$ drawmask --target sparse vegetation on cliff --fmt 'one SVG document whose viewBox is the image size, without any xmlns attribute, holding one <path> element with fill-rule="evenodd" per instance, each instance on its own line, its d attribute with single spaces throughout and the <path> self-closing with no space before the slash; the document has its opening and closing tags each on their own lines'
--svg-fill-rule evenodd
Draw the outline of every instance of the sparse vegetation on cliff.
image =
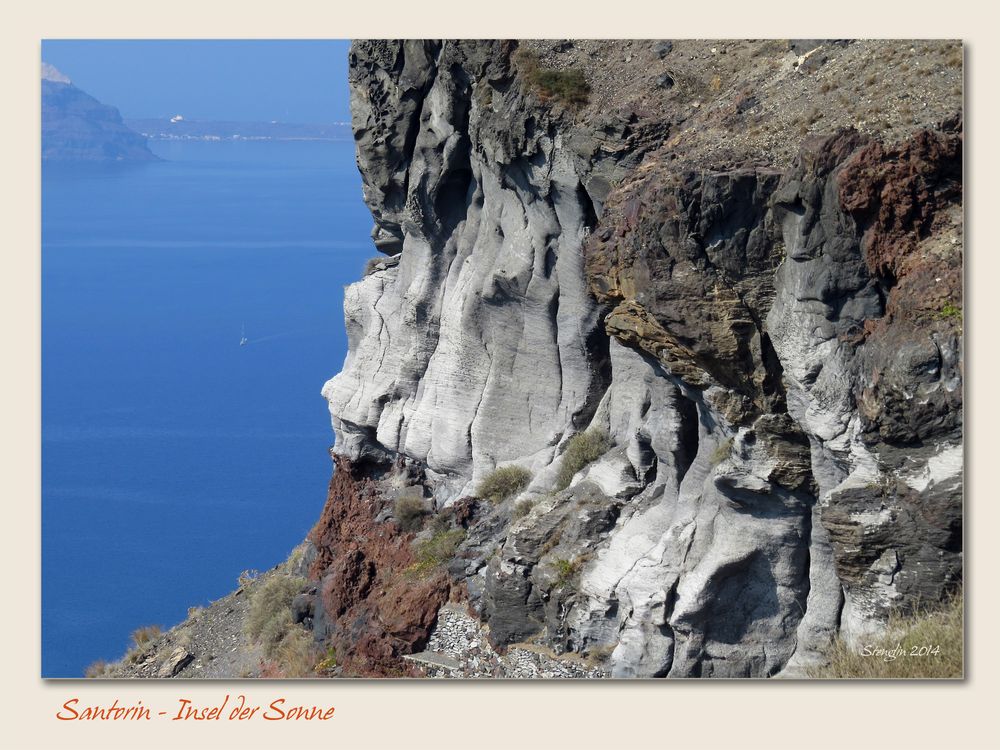
<svg viewBox="0 0 1000 750">
<path fill-rule="evenodd" d="M 398 496 L 394 504 L 393 514 L 401 530 L 406 531 L 416 531 L 421 528 L 429 511 L 423 498 L 422 491 L 417 487 L 413 487 Z"/>
<path fill-rule="evenodd" d="M 429 572 L 452 559 L 459 545 L 464 539 L 467 533 L 462 529 L 450 529 L 436 533 L 428 539 L 419 542 L 413 547 L 417 562 L 411 567 L 409 572 L 420 574 Z"/>
<path fill-rule="evenodd" d="M 584 73 L 578 69 L 561 70 L 542 66 L 536 54 L 522 48 L 515 55 L 515 63 L 531 90 L 544 101 L 554 99 L 567 106 L 576 107 L 585 105 L 589 101 L 590 86 Z"/>
<path fill-rule="evenodd" d="M 603 431 L 596 429 L 590 429 L 571 438 L 564 453 L 557 478 L 556 488 L 561 489 L 568 487 L 573 478 L 580 470 L 600 457 L 611 447 L 610 437 Z"/>
<path fill-rule="evenodd" d="M 253 593 L 245 627 L 247 635 L 252 641 L 259 644 L 267 657 L 275 662 L 271 669 L 280 668 L 284 674 L 285 666 L 296 667 L 302 662 L 303 644 L 299 632 L 304 633 L 304 629 L 292 622 L 291 607 L 292 600 L 302 589 L 307 581 L 303 578 L 277 572 L 264 581 Z"/>
<path fill-rule="evenodd" d="M 478 486 L 477 491 L 478 496 L 496 503 L 500 503 L 522 491 L 531 482 L 532 476 L 530 471 L 520 466 L 509 466 L 498 468 L 485 477 Z"/>
<path fill-rule="evenodd" d="M 944 305 L 939 312 L 939 316 L 941 319 L 962 321 L 963 314 L 962 313 L 962 308 L 950 302 Z"/>
<path fill-rule="evenodd" d="M 161 626 L 157 625 L 149 625 L 136 629 L 131 635 L 133 643 L 136 647 L 143 647 L 156 638 L 160 636 L 163 632 Z"/>
<path fill-rule="evenodd" d="M 538 497 L 533 498 L 526 498 L 517 502 L 512 509 L 512 519 L 517 520 L 526 516 L 538 502 Z"/>
<path fill-rule="evenodd" d="M 918 610 L 916 614 L 907 617 L 891 616 L 885 636 L 849 645 L 838 637 L 829 653 L 830 665 L 810 671 L 810 676 L 818 678 L 851 679 L 957 679 L 962 677 L 964 648 L 963 617 L 963 596 L 960 592 L 954 595 L 939 608 Z"/>
<path fill-rule="evenodd" d="M 710 463 L 713 468 L 730 456 L 734 443 L 734 437 L 731 436 L 716 446 L 710 457 Z"/>
<path fill-rule="evenodd" d="M 85 677 L 91 679 L 96 679 L 108 677 L 112 666 L 106 661 L 102 659 L 94 662 L 85 669 Z"/>
<path fill-rule="evenodd" d="M 145 656 L 147 651 L 153 642 L 161 636 L 163 632 L 161 626 L 157 625 L 148 625 L 136 629 L 131 635 L 132 644 L 127 651 L 123 658 L 126 663 L 133 664 L 139 661 Z"/>
<path fill-rule="evenodd" d="M 564 586 L 571 582 L 579 570 L 579 566 L 576 561 L 561 559 L 557 559 L 554 564 L 558 575 L 556 581 L 556 586 Z"/>
<path fill-rule="evenodd" d="M 312 635 L 302 627 L 297 625 L 291 625 L 277 645 L 271 652 L 273 658 L 262 665 L 261 677 L 301 678 L 313 675 L 316 671 L 318 654 Z"/>
</svg>

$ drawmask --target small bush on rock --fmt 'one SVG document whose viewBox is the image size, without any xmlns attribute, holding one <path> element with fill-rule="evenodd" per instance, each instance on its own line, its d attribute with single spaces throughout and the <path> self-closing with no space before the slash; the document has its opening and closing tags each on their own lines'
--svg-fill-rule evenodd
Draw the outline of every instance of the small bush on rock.
<svg viewBox="0 0 1000 750">
<path fill-rule="evenodd" d="M 590 87 L 583 72 L 577 69 L 562 70 L 542 67 L 537 55 L 527 50 L 520 50 L 516 53 L 515 60 L 519 70 L 530 87 L 543 101 L 555 99 L 568 106 L 577 107 L 585 105 L 589 101 Z"/>
<path fill-rule="evenodd" d="M 311 634 L 304 628 L 298 625 L 292 625 L 287 631 L 274 650 L 273 654 L 280 667 L 282 676 L 286 678 L 296 678 L 309 676 L 314 673 L 319 654 Z"/>
<path fill-rule="evenodd" d="M 579 559 L 572 560 L 562 559 L 556 559 L 554 565 L 557 575 L 555 585 L 559 587 L 564 587 L 571 583 L 582 567 L 582 561 Z"/>
<path fill-rule="evenodd" d="M 556 485 L 559 490 L 567 488 L 575 475 L 586 466 L 602 456 L 611 446 L 610 438 L 606 433 L 598 429 L 592 429 L 578 434 L 571 438 L 564 453 L 557 477 Z"/>
<path fill-rule="evenodd" d="M 414 547 L 418 563 L 421 567 L 429 569 L 448 561 L 454 556 L 458 546 L 464 540 L 466 533 L 463 529 L 455 529 L 435 534 L 429 539 L 419 543 Z"/>
<path fill-rule="evenodd" d="M 421 493 L 412 492 L 399 496 L 395 501 L 393 514 L 401 530 L 406 531 L 417 531 L 423 526 L 424 518 L 429 513 Z"/>
<path fill-rule="evenodd" d="M 253 592 L 246 621 L 246 631 L 251 640 L 261 643 L 268 656 L 272 656 L 287 632 L 292 628 L 291 607 L 292 600 L 302 589 L 306 582 L 304 578 L 280 574 L 276 574 L 269 577 Z"/>
<path fill-rule="evenodd" d="M 447 531 L 438 532 L 429 538 L 414 544 L 413 549 L 416 561 L 405 570 L 405 574 L 409 577 L 422 578 L 430 574 L 444 564 L 454 558 L 457 549 L 467 535 L 464 529 L 452 529 Z"/>
<path fill-rule="evenodd" d="M 952 319 L 962 322 L 962 309 L 956 305 L 950 302 L 944 304 L 937 316 L 942 319 Z"/>
<path fill-rule="evenodd" d="M 154 640 L 162 634 L 162 628 L 157 625 L 150 625 L 139 628 L 132 633 L 131 638 L 136 648 L 142 648 L 150 642 Z"/>
<path fill-rule="evenodd" d="M 335 646 L 329 646 L 326 651 L 324 656 L 315 667 L 315 671 L 320 672 L 328 671 L 334 669 L 337 665 L 337 656 Z"/>
<path fill-rule="evenodd" d="M 478 496 L 496 503 L 500 503 L 522 491 L 530 483 L 532 476 L 531 471 L 519 466 L 509 466 L 496 469 L 484 478 L 480 483 L 477 489 Z"/>
</svg>

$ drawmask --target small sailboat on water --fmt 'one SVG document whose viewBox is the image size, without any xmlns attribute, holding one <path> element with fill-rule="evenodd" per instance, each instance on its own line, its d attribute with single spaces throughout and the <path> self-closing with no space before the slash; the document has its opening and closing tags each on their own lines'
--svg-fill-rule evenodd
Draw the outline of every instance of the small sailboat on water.
<svg viewBox="0 0 1000 750">
<path fill-rule="evenodd" d="M 246 345 L 248 343 L 248 339 L 245 335 L 245 322 L 241 329 L 241 336 L 239 344 L 241 347 Z"/>
</svg>

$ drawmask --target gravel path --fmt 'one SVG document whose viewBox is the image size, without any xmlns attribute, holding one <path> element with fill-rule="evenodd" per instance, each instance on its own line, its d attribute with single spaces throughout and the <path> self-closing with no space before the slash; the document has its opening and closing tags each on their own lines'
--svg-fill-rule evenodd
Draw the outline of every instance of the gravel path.
<svg viewBox="0 0 1000 750">
<path fill-rule="evenodd" d="M 605 678 L 609 676 L 604 666 L 590 663 L 574 654 L 558 656 L 546 649 L 528 644 L 520 644 L 509 647 L 506 654 L 500 655 L 489 644 L 483 626 L 458 606 L 449 603 L 440 610 L 437 623 L 424 652 L 405 658 L 421 666 L 429 677 L 454 678 L 505 678 L 509 679 L 566 678 L 586 679 Z"/>
</svg>

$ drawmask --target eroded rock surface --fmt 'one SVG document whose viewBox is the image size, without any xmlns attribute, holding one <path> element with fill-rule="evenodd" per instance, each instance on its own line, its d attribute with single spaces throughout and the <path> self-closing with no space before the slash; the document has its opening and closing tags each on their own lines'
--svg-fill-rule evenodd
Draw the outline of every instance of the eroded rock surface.
<svg viewBox="0 0 1000 750">
<path fill-rule="evenodd" d="M 889 143 L 847 127 L 802 139 L 790 164 L 712 164 L 702 146 L 683 152 L 689 121 L 674 104 L 581 109 L 531 86 L 526 66 L 575 51 L 535 42 L 530 59 L 514 42 L 355 42 L 350 59 L 353 123 L 376 248 L 390 257 L 345 291 L 349 353 L 342 371 L 324 387 L 336 433 L 337 467 L 325 513 L 314 531 L 315 633 L 337 644 L 358 669 L 392 674 L 402 656 L 425 648 L 444 601 L 460 599 L 484 622 L 492 654 L 524 641 L 555 654 L 580 654 L 617 677 L 754 677 L 796 673 L 817 662 L 838 631 L 849 638 L 880 627 L 890 610 L 941 598 L 962 580 L 961 118 L 956 116 Z M 518 495 L 495 502 L 474 498 L 481 481 L 499 465 L 527 467 L 533 479 Z M 567 487 L 558 480 L 571 440 L 588 429 L 608 437 L 603 455 L 581 467 Z M 402 532 L 392 502 L 402 485 L 419 486 L 428 506 L 424 532 Z M 460 531 L 461 542 L 430 569 L 414 556 L 415 543 Z M 649 57 L 670 62 L 677 50 L 650 42 Z M 830 65 L 853 48 L 844 42 L 829 46 Z M 744 97 L 732 117 L 757 105 Z"/>
</svg>

